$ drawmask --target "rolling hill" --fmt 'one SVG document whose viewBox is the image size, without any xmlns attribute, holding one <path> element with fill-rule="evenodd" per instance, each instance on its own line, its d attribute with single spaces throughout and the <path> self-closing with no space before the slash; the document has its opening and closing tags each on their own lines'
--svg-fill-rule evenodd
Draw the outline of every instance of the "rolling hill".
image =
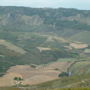
<svg viewBox="0 0 90 90">
<path fill-rule="evenodd" d="M 71 77 L 66 77 L 67 82 L 61 84 L 62 86 L 64 85 L 68 85 L 68 80 L 69 81 L 71 82 L 69 84 L 79 82 L 81 82 L 76 79 L 76 82 L 75 79 L 76 78 L 78 78 L 78 74 L 82 75 L 84 72 L 86 76 L 86 74 L 90 74 L 89 66 L 90 64 L 90 55 L 89 51 L 90 47 L 90 39 L 89 41 L 90 33 L 90 10 L 83 10 L 71 9 L 59 8 L 55 9 L 49 8 L 32 8 L 24 7 L 0 6 L 0 77 L 1 75 L 0 79 L 2 80 L 6 80 L 2 78 L 5 77 L 8 79 L 8 77 L 16 75 L 21 76 L 19 75 L 24 75 L 23 70 L 27 70 L 27 66 L 34 66 L 34 67 L 38 66 L 42 66 L 37 69 L 35 68 L 28 68 L 28 74 L 27 71 L 25 77 L 25 82 L 29 84 L 31 79 L 32 83 L 39 79 L 43 82 L 51 80 L 53 80 L 57 79 L 60 72 L 58 69 L 61 70 L 62 73 L 67 71 L 69 70 L 73 73 Z M 59 83 L 64 82 L 64 78 L 60 77 L 63 79 L 54 81 L 55 86 L 60 88 Z M 19 68 L 19 69 L 15 69 L 17 73 L 13 72 L 12 73 L 7 75 L 7 71 L 11 68 L 15 67 L 14 68 Z M 31 78 L 29 75 L 31 74 L 34 76 Z M 53 81 L 48 85 L 52 86 L 51 84 Z M 84 76 L 82 76 L 82 79 L 84 79 Z M 78 72 L 82 71 L 83 73 Z M 45 81 L 44 77 L 45 78 L 47 79 Z M 22 71 L 18 71 L 20 69 Z M 45 72 L 41 72 L 44 71 L 45 69 Z M 46 84 L 43 85 L 47 85 L 47 82 Z M 70 63 L 73 62 L 73 64 Z M 20 67 L 17 66 L 20 65 Z M 50 68 L 49 70 L 47 69 Z M 11 78 L 10 79 L 12 82 Z"/>
<path fill-rule="evenodd" d="M 90 46 L 90 31 L 84 31 L 79 33 L 78 33 L 70 37 L 71 40 L 76 41 L 77 41 L 89 44 Z"/>
<path fill-rule="evenodd" d="M 5 40 L 6 39 L 1 39 L 0 46 L 0 56 L 1 54 L 0 58 L 1 58 L 0 60 L 1 64 L 0 68 L 1 66 L 1 72 L 0 72 L 2 76 L 3 71 L 7 70 L 10 66 L 14 65 L 29 64 L 29 65 L 32 64 L 43 64 L 48 63 L 54 61 L 55 61 L 59 58 L 66 58 L 75 57 L 79 55 L 78 52 L 74 51 L 74 49 L 70 50 L 67 48 L 63 46 L 69 45 L 67 40 L 64 39 L 60 37 L 49 35 L 41 35 L 37 33 L 33 33 L 21 32 L 10 32 L 9 37 L 11 38 L 9 39 L 8 38 Z M 12 38 L 15 37 L 16 37 L 16 39 Z M 11 39 L 12 39 L 14 40 L 10 40 Z"/>
</svg>

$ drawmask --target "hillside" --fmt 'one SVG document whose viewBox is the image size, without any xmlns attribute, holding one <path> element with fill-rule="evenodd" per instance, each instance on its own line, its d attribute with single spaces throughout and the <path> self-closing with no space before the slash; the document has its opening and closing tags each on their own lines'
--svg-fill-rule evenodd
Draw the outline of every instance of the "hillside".
<svg viewBox="0 0 90 90">
<path fill-rule="evenodd" d="M 18 32 L 22 31 L 25 32 L 23 31 L 31 32 L 36 31 L 34 32 L 51 33 L 52 31 L 53 35 L 55 33 L 59 35 L 67 36 L 72 35 L 75 33 L 82 31 L 89 31 L 90 25 L 90 21 L 89 23 L 90 17 L 90 11 L 88 10 L 84 11 L 86 10 L 69 9 L 61 8 L 57 9 L 43 8 L 33 8 L 17 7 L 0 7 L 0 28 L 5 31 L 20 31 Z M 61 33 L 63 34 L 60 34 Z"/>
<path fill-rule="evenodd" d="M 0 53 L 1 57 L 0 57 L 1 59 L 0 60 L 1 64 L 0 69 L 1 67 L 1 72 L 0 72 L 2 76 L 3 71 L 7 70 L 10 66 L 14 65 L 25 64 L 43 64 L 48 63 L 54 61 L 55 61 L 59 58 L 66 58 L 75 57 L 79 55 L 77 51 L 74 51 L 74 49 L 70 50 L 68 50 L 70 49 L 63 46 L 69 45 L 67 41 L 67 40 L 64 39 L 60 37 L 49 35 L 41 35 L 37 33 L 33 33 L 21 32 L 11 32 L 6 35 L 9 35 L 10 39 L 6 38 L 9 40 L 1 39 L 0 50 L 1 48 Z M 12 38 L 14 37 L 18 38 L 16 39 Z M 11 39 L 13 40 L 10 40 Z"/>
<path fill-rule="evenodd" d="M 90 31 L 85 31 L 81 32 L 70 37 L 71 40 L 82 42 L 86 43 L 90 45 Z"/>
<path fill-rule="evenodd" d="M 21 55 L 26 53 L 26 51 L 21 48 L 14 45 L 4 40 L 0 40 L 0 46 L 2 46 L 7 49 L 8 49 L 9 52 L 9 50 L 12 51 L 14 54 L 14 52 L 18 54 L 22 54 Z M 6 53 L 7 53 L 7 52 L 6 51 Z M 9 53 L 9 55 L 10 55 L 10 54 Z"/>
<path fill-rule="evenodd" d="M 65 77 L 55 80 L 43 83 L 36 86 L 33 86 L 34 89 L 37 88 L 36 90 L 41 90 L 39 89 L 45 90 L 46 88 L 46 90 L 50 88 L 52 89 L 52 90 L 56 88 L 56 89 L 60 88 L 60 90 L 62 90 L 62 88 L 65 88 L 67 90 L 66 88 L 71 88 L 71 90 L 73 90 L 73 88 L 77 88 L 78 86 L 78 88 L 87 90 L 84 88 L 90 88 L 90 82 L 89 84 L 90 78 L 90 76 L 88 75 L 84 76 L 86 75 L 82 75 L 82 77 L 78 75 L 75 76 L 69 77 Z M 77 90 L 79 89 L 75 89 Z"/>
<path fill-rule="evenodd" d="M 75 75 L 78 78 L 79 73 L 80 75 L 85 74 L 85 75 L 90 74 L 90 69 L 89 71 L 90 65 L 90 39 L 89 41 L 90 35 L 90 10 L 81 10 L 73 9 L 59 8 L 55 9 L 49 8 L 37 8 L 19 7 L 5 6 L 7 7 L 1 6 L 0 7 L 0 76 L 1 81 L 0 82 L 3 84 L 2 86 L 8 85 L 7 84 L 12 85 L 12 79 L 16 76 L 24 76 L 25 81 L 24 82 L 25 84 L 39 84 L 48 81 L 55 80 L 55 84 L 56 83 L 58 82 L 57 80 L 60 73 L 66 72 L 66 74 L 69 70 L 72 74 L 71 78 L 72 81 L 69 84 L 73 83 L 77 83 L 76 82 L 72 80 Z M 8 83 L 4 85 L 4 84 L 1 82 L 7 79 L 6 83 Z M 66 77 L 67 80 L 70 80 L 70 77 Z M 55 87 L 60 87 L 58 83 Z M 60 84 L 63 81 L 59 79 Z M 81 79 L 84 79 L 83 75 Z M 40 80 L 41 78 L 41 82 L 37 82 Z M 63 86 L 64 84 L 63 82 L 61 85 Z M 11 71 L 8 73 L 9 69 Z M 53 81 L 49 84 L 51 85 Z M 24 71 L 25 72 L 27 73 L 25 75 Z M 68 84 L 67 82 L 66 85 L 68 85 Z M 45 72 L 42 71 L 46 70 L 45 71 Z M 61 79 L 63 79 L 62 76 Z M 39 68 L 34 68 L 37 67 Z M 46 85 L 48 84 L 43 84 Z"/>
<path fill-rule="evenodd" d="M 26 84 L 30 85 L 34 85 L 49 81 L 53 80 L 58 79 L 58 75 L 64 71 L 67 71 L 67 68 L 74 62 L 55 62 L 48 64 L 44 66 L 44 65 L 39 66 L 35 66 L 35 67 L 34 69 L 34 65 L 29 66 L 31 65 L 19 65 L 11 67 L 7 72 L 5 76 L 4 74 L 4 76 L 0 78 L 0 87 L 10 86 L 15 85 L 14 80 L 13 81 L 14 77 L 21 77 L 25 80 L 23 80 L 23 85 L 28 85 Z M 67 67 L 64 67 L 65 66 Z M 57 69 L 59 70 L 56 70 Z"/>
<path fill-rule="evenodd" d="M 57 88 L 68 87 L 72 88 L 70 87 L 74 87 L 78 86 L 77 87 L 81 86 L 83 87 L 83 82 L 81 81 L 85 81 L 86 88 L 90 86 L 89 84 L 87 85 L 88 81 L 89 83 L 90 76 L 89 78 L 90 72 L 89 68 L 90 66 L 90 58 L 86 59 L 86 61 L 83 57 L 83 59 L 79 59 L 79 60 L 75 58 L 70 58 L 68 59 L 60 59 L 56 62 L 48 63 L 50 64 L 34 65 L 36 64 L 28 65 L 19 65 L 13 66 L 7 70 L 7 73 L 0 78 L 0 87 L 11 86 L 15 85 L 14 77 L 19 77 L 23 78 L 22 85 L 23 86 L 27 86 L 28 84 L 29 88 L 31 88 L 30 86 L 34 87 L 33 88 L 37 86 L 37 88 Z M 68 76 L 64 74 L 62 74 L 63 72 L 67 73 L 71 72 L 71 76 Z"/>
</svg>

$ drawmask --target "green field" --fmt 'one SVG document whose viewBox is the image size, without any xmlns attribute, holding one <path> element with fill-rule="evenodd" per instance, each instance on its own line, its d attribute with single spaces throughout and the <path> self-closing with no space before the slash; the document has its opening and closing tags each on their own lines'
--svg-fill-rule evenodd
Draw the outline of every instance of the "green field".
<svg viewBox="0 0 90 90">
<path fill-rule="evenodd" d="M 72 74 L 77 75 L 85 74 L 89 74 L 90 72 L 90 61 L 82 61 L 78 62 L 73 65 L 69 68 L 70 72 L 72 72 Z"/>
<path fill-rule="evenodd" d="M 76 41 L 77 41 L 89 44 L 90 46 L 90 31 L 84 31 L 79 33 L 78 33 L 70 37 L 71 40 Z"/>
</svg>

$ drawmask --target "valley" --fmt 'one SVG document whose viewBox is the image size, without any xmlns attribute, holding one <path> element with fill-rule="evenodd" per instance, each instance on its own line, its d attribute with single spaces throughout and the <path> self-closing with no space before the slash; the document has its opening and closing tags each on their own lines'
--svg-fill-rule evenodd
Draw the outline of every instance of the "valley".
<svg viewBox="0 0 90 90">
<path fill-rule="evenodd" d="M 59 8 L 55 9 L 49 8 L 38 8 L 18 7 L 9 6 L 3 7 L 5 6 L 0 6 L 0 87 L 14 87 L 18 90 L 16 87 L 17 87 L 17 85 L 14 79 L 16 76 L 16 80 L 19 76 L 19 80 L 21 78 L 21 87 L 25 89 L 29 88 L 30 90 L 33 89 L 37 88 L 36 90 L 44 89 L 44 88 L 48 90 L 48 88 L 52 89 L 65 88 L 70 87 L 68 88 L 79 87 L 90 87 L 89 83 L 90 81 L 90 21 L 89 23 L 90 17 L 90 10 L 81 10 L 73 9 Z"/>
</svg>

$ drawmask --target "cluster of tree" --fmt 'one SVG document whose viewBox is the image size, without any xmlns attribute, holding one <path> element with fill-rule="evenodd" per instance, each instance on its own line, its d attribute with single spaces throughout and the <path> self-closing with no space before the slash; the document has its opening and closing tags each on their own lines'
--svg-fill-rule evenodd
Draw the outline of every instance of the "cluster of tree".
<svg viewBox="0 0 90 90">
<path fill-rule="evenodd" d="M 14 77 L 15 85 L 18 87 L 22 85 L 23 78 L 19 77 Z"/>
</svg>

